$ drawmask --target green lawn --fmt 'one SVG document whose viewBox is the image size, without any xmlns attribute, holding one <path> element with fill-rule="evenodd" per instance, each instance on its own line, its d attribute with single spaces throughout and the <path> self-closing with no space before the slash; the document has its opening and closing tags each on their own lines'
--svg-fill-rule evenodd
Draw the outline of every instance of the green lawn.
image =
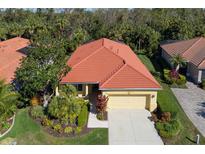
<svg viewBox="0 0 205 154">
<path fill-rule="evenodd" d="M 156 78 L 162 86 L 163 90 L 159 91 L 158 94 L 158 105 L 162 111 L 176 112 L 183 126 L 183 128 L 181 132 L 177 137 L 168 139 L 164 139 L 164 140 L 166 143 L 167 144 L 195 144 L 194 142 L 197 134 L 199 133 L 198 131 L 186 115 L 178 102 L 176 98 L 172 92 L 169 86 L 165 83 L 163 81 L 160 77 L 156 77 Z M 167 68 L 168 67 L 164 61 L 160 58 L 157 59 L 157 58 L 151 60 L 144 55 L 139 55 L 139 57 L 141 60 L 147 67 L 150 71 L 157 71 L 162 73 L 163 68 Z M 202 137 L 202 134 L 201 136 L 201 144 L 205 144 L 205 138 Z"/>
<path fill-rule="evenodd" d="M 17 142 L 17 144 L 69 144 L 88 145 L 92 145 L 96 144 L 97 145 L 108 144 L 108 129 L 95 129 L 93 130 L 89 133 L 85 135 L 77 137 L 70 138 L 62 137 L 54 137 L 45 132 L 42 128 L 42 127 L 29 117 L 28 113 L 28 109 L 20 109 L 22 110 L 18 110 L 16 117 L 16 121 L 14 126 L 9 134 L 4 137 L 3 139 L 8 138 L 14 138 Z M 2 140 L 1 138 L 0 141 Z"/>
</svg>

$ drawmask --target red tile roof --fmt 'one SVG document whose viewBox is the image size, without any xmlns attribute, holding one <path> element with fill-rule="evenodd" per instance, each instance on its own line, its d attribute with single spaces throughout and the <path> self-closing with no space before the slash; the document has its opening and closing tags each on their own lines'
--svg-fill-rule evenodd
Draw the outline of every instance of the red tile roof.
<svg viewBox="0 0 205 154">
<path fill-rule="evenodd" d="M 130 47 L 122 43 L 117 42 L 104 38 L 85 44 L 77 48 L 77 49 L 72 55 L 66 64 L 72 68 L 70 72 L 62 79 L 61 83 L 99 83 L 100 89 L 157 89 L 161 87 L 158 83 L 130 48 Z"/>
<path fill-rule="evenodd" d="M 24 48 L 29 45 L 29 40 L 23 38 L 17 37 L 4 41 L 0 42 L 0 79 L 3 79 L 7 82 L 5 83 L 9 83 L 13 80 L 15 71 L 16 71 L 16 68 L 19 67 L 21 59 L 26 56 L 25 54 L 19 51 L 19 50 Z"/>
<path fill-rule="evenodd" d="M 205 38 L 203 37 L 200 37 L 189 40 L 181 41 L 179 41 L 174 43 L 170 43 L 162 45 L 161 44 L 161 48 L 171 56 L 178 54 L 179 54 L 183 57 L 188 61 L 192 63 L 196 66 L 201 69 L 205 69 Z"/>
</svg>

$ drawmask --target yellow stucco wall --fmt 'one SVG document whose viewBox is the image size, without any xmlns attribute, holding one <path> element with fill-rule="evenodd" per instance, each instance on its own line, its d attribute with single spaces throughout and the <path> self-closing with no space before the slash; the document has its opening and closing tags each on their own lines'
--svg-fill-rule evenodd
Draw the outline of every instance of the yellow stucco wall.
<svg viewBox="0 0 205 154">
<path fill-rule="evenodd" d="M 149 110 L 150 111 L 152 111 L 156 109 L 157 105 L 156 100 L 157 102 L 157 91 L 102 91 L 103 95 L 107 95 L 110 98 L 108 102 L 108 109 L 117 108 L 130 108 L 130 109 L 134 108 L 143 109 L 145 108 Z M 130 101 L 134 100 L 133 101 L 133 102 Z M 127 103 L 126 101 L 127 99 Z"/>
</svg>

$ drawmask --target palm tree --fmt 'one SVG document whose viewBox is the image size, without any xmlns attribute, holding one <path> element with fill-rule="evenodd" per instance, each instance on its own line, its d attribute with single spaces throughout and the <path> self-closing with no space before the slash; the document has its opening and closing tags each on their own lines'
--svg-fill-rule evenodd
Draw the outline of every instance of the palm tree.
<svg viewBox="0 0 205 154">
<path fill-rule="evenodd" d="M 18 94 L 11 89 L 10 85 L 6 84 L 5 84 L 3 80 L 0 80 L 0 121 L 4 121 L 5 120 L 11 116 L 13 115 L 16 110 L 16 104 L 18 100 Z"/>
<path fill-rule="evenodd" d="M 181 67 L 186 65 L 186 62 L 184 58 L 179 54 L 175 55 L 174 55 L 171 60 L 171 62 L 175 69 L 175 72 L 179 73 L 178 72 L 180 68 Z"/>
</svg>

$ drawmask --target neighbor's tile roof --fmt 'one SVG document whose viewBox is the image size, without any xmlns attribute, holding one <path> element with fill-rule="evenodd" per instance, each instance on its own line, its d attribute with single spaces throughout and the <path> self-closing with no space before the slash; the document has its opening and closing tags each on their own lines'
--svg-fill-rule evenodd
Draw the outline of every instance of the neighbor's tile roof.
<svg viewBox="0 0 205 154">
<path fill-rule="evenodd" d="M 19 50 L 24 48 L 29 45 L 29 40 L 23 38 L 17 37 L 4 41 L 0 42 L 0 79 L 3 79 L 7 82 L 5 83 L 9 83 L 13 80 L 15 71 L 16 71 L 16 68 L 19 67 L 21 59 L 26 56 L 25 54 L 19 51 Z"/>
<path fill-rule="evenodd" d="M 197 67 L 201 69 L 205 69 L 205 38 L 203 37 L 200 37 L 189 40 L 181 41 L 179 41 L 174 43 L 170 43 L 162 45 L 161 46 L 162 49 L 170 55 L 172 56 L 178 54 L 179 54 L 183 57 L 188 61 L 192 63 L 197 66 Z"/>
<path fill-rule="evenodd" d="M 130 47 L 122 43 L 114 41 L 104 38 L 85 44 L 81 46 L 74 52 L 66 64 L 71 67 L 71 71 L 62 79 L 61 83 L 99 83 L 100 89 L 109 89 L 138 88 L 152 89 L 153 88 L 160 88 L 160 85 L 158 83 L 130 48 Z"/>
</svg>

